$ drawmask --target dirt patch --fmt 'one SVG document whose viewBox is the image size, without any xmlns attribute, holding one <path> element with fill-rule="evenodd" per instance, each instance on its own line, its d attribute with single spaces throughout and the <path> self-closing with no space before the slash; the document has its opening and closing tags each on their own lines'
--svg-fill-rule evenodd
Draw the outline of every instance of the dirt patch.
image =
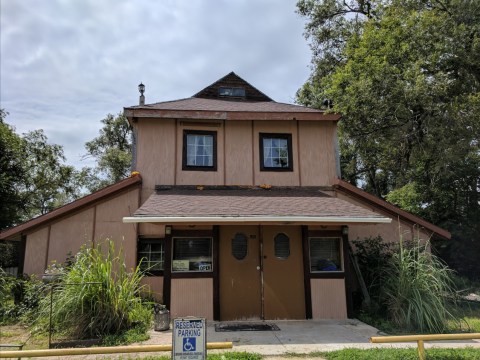
<svg viewBox="0 0 480 360">
<path fill-rule="evenodd" d="M 27 327 L 19 325 L 6 325 L 4 326 L 0 326 L 0 338 L 2 344 L 22 344 L 26 343 L 30 336 L 30 332 L 29 332 Z"/>
</svg>

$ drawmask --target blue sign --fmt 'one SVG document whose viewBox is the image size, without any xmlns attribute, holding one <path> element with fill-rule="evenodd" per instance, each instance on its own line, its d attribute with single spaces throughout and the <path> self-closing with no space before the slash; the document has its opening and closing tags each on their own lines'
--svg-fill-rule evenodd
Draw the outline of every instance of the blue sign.
<svg viewBox="0 0 480 360">
<path fill-rule="evenodd" d="M 183 341 L 183 350 L 187 352 L 192 351 L 196 351 L 196 338 L 184 338 Z"/>
</svg>

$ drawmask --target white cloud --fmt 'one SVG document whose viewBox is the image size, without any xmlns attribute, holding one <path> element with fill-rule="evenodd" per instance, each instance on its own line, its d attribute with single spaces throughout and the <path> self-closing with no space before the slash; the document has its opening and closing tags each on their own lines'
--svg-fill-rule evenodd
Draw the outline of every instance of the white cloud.
<svg viewBox="0 0 480 360">
<path fill-rule="evenodd" d="M 295 1 L 262 0 L 215 1 L 205 0 L 151 1 L 91 0 L 0 0 L 0 76 L 0 106 L 10 113 L 7 121 L 15 126 L 20 133 L 43 127 L 50 141 L 63 145 L 69 162 L 82 166 L 78 159 L 84 152 L 83 144 L 97 135 L 101 120 L 108 113 L 118 113 L 123 107 L 136 104 L 138 100 L 137 84 L 141 81 L 146 85 L 147 103 L 190 96 L 229 72 L 234 71 L 277 101 L 292 102 L 295 92 L 309 76 L 310 51 L 303 35 L 303 21 L 295 12 Z"/>
</svg>

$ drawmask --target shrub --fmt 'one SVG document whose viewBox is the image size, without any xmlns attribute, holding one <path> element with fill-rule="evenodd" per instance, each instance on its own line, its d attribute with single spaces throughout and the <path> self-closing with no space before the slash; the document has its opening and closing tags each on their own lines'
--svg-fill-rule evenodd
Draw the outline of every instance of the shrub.
<svg viewBox="0 0 480 360">
<path fill-rule="evenodd" d="M 52 321 L 57 331 L 79 338 L 95 337 L 111 334 L 119 334 L 135 326 L 139 326 L 145 329 L 150 325 L 152 313 L 139 296 L 142 289 L 140 282 L 142 275 L 138 267 L 132 272 L 127 271 L 122 250 L 116 254 L 113 241 L 106 239 L 104 246 L 108 247 L 103 252 L 102 243 L 94 247 L 83 247 L 69 266 L 65 274 L 61 276 L 61 281 L 54 286 Z M 46 297 L 41 303 L 39 322 L 48 320 L 50 304 L 50 298 Z"/>
<path fill-rule="evenodd" d="M 355 246 L 355 254 L 365 282 L 368 288 L 369 293 L 373 301 L 377 302 L 380 295 L 382 280 L 382 275 L 388 267 L 394 251 L 394 244 L 383 240 L 381 236 L 380 236 L 354 240 L 352 241 Z"/>
<path fill-rule="evenodd" d="M 415 242 L 412 246 L 406 246 L 401 240 L 398 249 L 392 256 L 391 261 L 383 277 L 383 282 L 381 294 L 390 318 L 401 328 L 411 330 L 417 330 L 421 332 L 443 332 L 446 328 L 448 319 L 453 319 L 453 315 L 448 311 L 448 297 L 453 298 L 454 291 L 453 286 L 453 272 L 428 250 L 429 243 L 422 245 L 420 241 Z"/>
<path fill-rule="evenodd" d="M 24 276 L 20 277 L 16 277 L 6 273 L 0 268 L 0 298 L 2 299 L 0 302 L 0 323 L 10 323 L 21 322 L 28 319 L 30 315 L 36 311 L 41 297 L 44 292 L 44 285 L 34 277 Z"/>
</svg>

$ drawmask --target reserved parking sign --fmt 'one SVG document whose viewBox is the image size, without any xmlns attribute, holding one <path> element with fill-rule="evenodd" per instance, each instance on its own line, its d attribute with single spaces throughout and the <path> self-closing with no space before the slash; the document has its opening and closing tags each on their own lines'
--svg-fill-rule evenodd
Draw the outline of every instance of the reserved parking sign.
<svg viewBox="0 0 480 360">
<path fill-rule="evenodd" d="M 178 318 L 173 320 L 172 343 L 172 359 L 181 360 L 206 360 L 206 323 L 204 318 L 197 318 L 189 317 L 187 318 Z"/>
</svg>

